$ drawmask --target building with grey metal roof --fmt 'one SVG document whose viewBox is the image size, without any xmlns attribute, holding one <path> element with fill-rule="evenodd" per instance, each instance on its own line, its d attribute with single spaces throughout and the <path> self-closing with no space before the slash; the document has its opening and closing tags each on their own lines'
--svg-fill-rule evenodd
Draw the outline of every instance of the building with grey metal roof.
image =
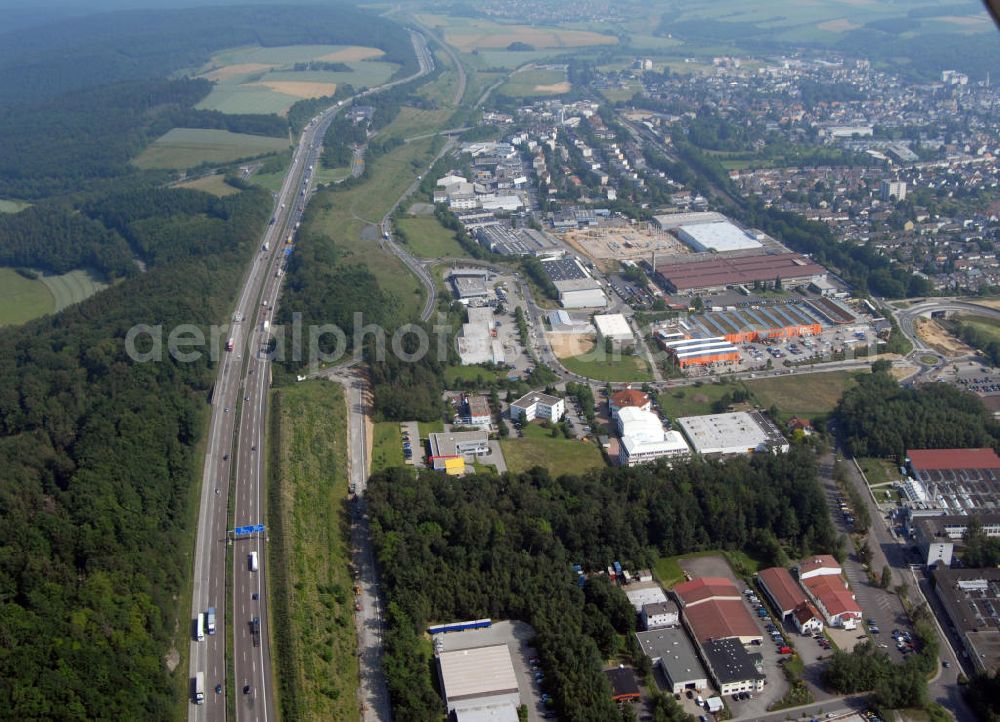
<svg viewBox="0 0 1000 722">
<path fill-rule="evenodd" d="M 672 693 L 678 694 L 686 689 L 699 690 L 708 688 L 708 675 L 697 653 L 693 643 L 682 627 L 671 627 L 636 633 L 636 637 L 643 651 L 654 666 L 660 666 L 668 682 L 668 687 Z"/>
</svg>

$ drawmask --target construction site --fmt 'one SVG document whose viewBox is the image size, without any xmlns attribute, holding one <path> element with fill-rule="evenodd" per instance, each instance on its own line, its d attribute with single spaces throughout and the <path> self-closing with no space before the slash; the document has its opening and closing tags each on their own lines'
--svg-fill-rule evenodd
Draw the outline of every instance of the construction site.
<svg viewBox="0 0 1000 722">
<path fill-rule="evenodd" d="M 603 268 L 611 261 L 631 260 L 637 262 L 643 260 L 650 262 L 654 254 L 666 256 L 683 255 L 690 254 L 691 249 L 675 236 L 650 223 L 630 223 L 624 219 L 612 219 L 597 226 L 576 230 L 567 231 L 562 237 L 565 242 Z"/>
</svg>

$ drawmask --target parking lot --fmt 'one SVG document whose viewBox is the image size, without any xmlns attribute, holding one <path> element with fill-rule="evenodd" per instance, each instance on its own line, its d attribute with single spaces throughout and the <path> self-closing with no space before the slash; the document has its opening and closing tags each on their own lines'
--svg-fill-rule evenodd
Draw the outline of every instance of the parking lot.
<svg viewBox="0 0 1000 722">
<path fill-rule="evenodd" d="M 422 468 L 424 453 L 422 442 L 420 438 L 418 422 L 414 421 L 400 423 L 400 429 L 403 446 L 404 460 L 406 464 Z"/>
<path fill-rule="evenodd" d="M 522 704 L 527 705 L 529 722 L 541 722 L 547 710 L 541 701 L 544 693 L 544 675 L 540 682 L 535 680 L 542 672 L 529 660 L 536 659 L 536 650 L 527 644 L 535 635 L 534 630 L 526 623 L 515 621 L 495 622 L 490 628 L 463 631 L 436 635 L 435 639 L 441 639 L 442 651 L 450 651 L 475 648 L 500 644 L 506 644 L 510 651 Z"/>
</svg>

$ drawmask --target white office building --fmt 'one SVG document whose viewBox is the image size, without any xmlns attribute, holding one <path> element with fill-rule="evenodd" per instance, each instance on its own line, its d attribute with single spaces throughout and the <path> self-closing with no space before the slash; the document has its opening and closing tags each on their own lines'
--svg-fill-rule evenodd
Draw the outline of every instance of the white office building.
<svg viewBox="0 0 1000 722">
<path fill-rule="evenodd" d="M 682 435 L 676 431 L 665 431 L 659 418 L 651 412 L 638 407 L 629 406 L 617 410 L 615 416 L 620 436 L 619 464 L 623 466 L 634 466 L 638 464 L 651 462 L 661 458 L 680 458 L 690 456 L 690 448 Z"/>
<path fill-rule="evenodd" d="M 552 422 L 558 422 L 565 412 L 565 403 L 564 399 L 540 392 L 530 392 L 510 405 L 510 418 L 515 421 L 529 422 L 536 419 L 546 420 Z"/>
</svg>

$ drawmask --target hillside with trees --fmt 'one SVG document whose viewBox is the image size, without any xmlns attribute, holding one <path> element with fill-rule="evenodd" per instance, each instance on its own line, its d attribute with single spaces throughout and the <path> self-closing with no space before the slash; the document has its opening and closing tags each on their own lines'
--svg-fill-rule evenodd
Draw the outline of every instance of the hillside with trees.
<svg viewBox="0 0 1000 722">
<path fill-rule="evenodd" d="M 725 463 L 695 461 L 671 469 L 661 465 L 605 470 L 580 477 L 565 476 L 555 479 L 540 468 L 518 475 L 484 475 L 457 479 L 426 471 L 415 478 L 409 469 L 390 469 L 371 478 L 367 498 L 382 580 L 389 601 L 385 666 L 396 719 L 435 720 L 441 716 L 441 703 L 434 690 L 418 637 L 429 623 L 484 617 L 518 619 L 531 623 L 538 635 L 536 642 L 560 718 L 584 722 L 619 718 L 600 671 L 602 658 L 620 654 L 641 666 L 644 658 L 629 636 L 635 620 L 622 612 L 621 593 L 594 582 L 581 591 L 570 568 L 576 562 L 588 569 L 602 569 L 615 558 L 629 567 L 650 567 L 659 556 L 716 548 L 748 550 L 768 564 L 818 551 L 833 551 L 836 542 L 811 451 L 795 447 L 789 454 L 738 459 Z"/>
<path fill-rule="evenodd" d="M 998 447 L 1000 443 L 1000 426 L 977 397 L 970 393 L 944 383 L 929 384 L 916 388 L 904 388 L 890 375 L 888 362 L 875 362 L 872 374 L 859 376 L 857 385 L 845 392 L 835 412 L 845 449 L 854 455 L 891 458 L 902 464 L 907 449 Z"/>
<path fill-rule="evenodd" d="M 199 477 L 196 452 L 215 369 L 207 357 L 185 365 L 166 358 L 161 362 L 137 364 L 126 355 L 124 336 L 133 325 L 192 323 L 204 328 L 225 318 L 245 260 L 267 220 L 269 197 L 259 190 L 225 199 L 228 215 L 204 241 L 206 254 L 179 259 L 119 284 L 54 316 L 0 332 L 0 549 L 0 626 L 5 640 L 0 655 L 0 705 L 10 719 L 172 719 L 177 689 L 162 660 L 180 623 L 177 596 L 190 572 L 190 489 Z"/>
</svg>

